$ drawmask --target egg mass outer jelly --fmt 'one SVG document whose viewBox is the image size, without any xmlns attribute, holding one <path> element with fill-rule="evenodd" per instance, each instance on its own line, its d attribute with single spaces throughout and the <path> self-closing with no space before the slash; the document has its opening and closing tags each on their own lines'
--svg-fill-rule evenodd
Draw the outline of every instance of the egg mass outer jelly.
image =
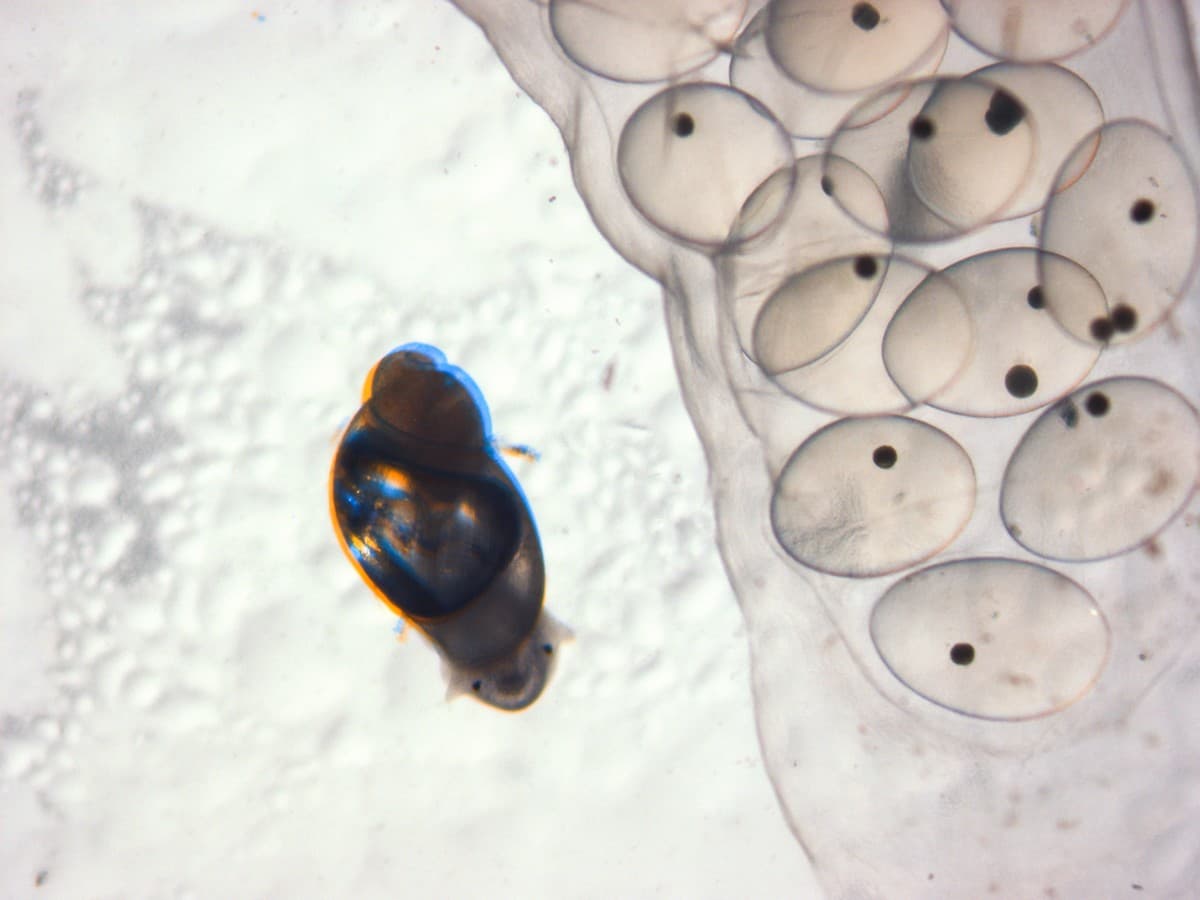
<svg viewBox="0 0 1200 900">
<path fill-rule="evenodd" d="M 451 696 L 469 692 L 493 707 L 516 712 L 538 699 L 553 671 L 554 651 L 571 633 L 543 610 L 545 575 L 542 549 L 530 507 L 512 473 L 498 456 L 491 437 L 489 413 L 481 393 L 464 371 L 447 363 L 443 352 L 425 344 L 407 344 L 389 353 L 374 367 L 364 386 L 362 406 L 348 424 L 334 456 L 330 481 L 332 519 L 347 557 L 388 608 L 426 635 L 441 656 Z"/>
</svg>

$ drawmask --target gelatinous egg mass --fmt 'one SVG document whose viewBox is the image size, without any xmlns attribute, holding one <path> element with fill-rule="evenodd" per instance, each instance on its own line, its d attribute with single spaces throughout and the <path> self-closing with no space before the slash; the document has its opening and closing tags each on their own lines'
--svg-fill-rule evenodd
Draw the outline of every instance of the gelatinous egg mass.
<svg viewBox="0 0 1200 900">
<path fill-rule="evenodd" d="M 427 636 L 442 658 L 452 693 L 470 693 L 492 706 L 510 711 L 525 708 L 540 696 L 552 672 L 556 646 L 570 633 L 542 609 L 545 580 L 542 550 L 530 508 L 513 475 L 499 458 L 491 440 L 489 412 L 477 387 L 463 371 L 448 364 L 442 352 L 425 344 L 408 344 L 385 356 L 368 376 L 362 405 L 350 422 L 335 453 L 331 475 L 331 507 L 336 532 L 350 560 L 381 601 Z"/>
<path fill-rule="evenodd" d="M 556 121 L 589 212 L 615 250 L 661 284 L 674 364 L 710 468 L 719 547 L 745 619 L 762 758 L 794 832 L 830 898 L 1193 897 L 1200 882 L 1200 717 L 1191 714 L 1199 673 L 1200 461 L 1200 82 L 1188 9 L 1176 0 L 758 0 L 727 40 L 732 0 L 453 0 L 481 24 L 519 83 Z M 612 77 L 689 69 L 663 85 L 612 84 Z M 571 8 L 575 28 L 553 21 Z"/>
</svg>

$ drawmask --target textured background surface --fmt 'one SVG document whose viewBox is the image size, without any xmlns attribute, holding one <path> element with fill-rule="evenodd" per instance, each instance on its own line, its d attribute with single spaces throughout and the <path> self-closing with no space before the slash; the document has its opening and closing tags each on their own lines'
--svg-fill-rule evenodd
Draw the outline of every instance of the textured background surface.
<svg viewBox="0 0 1200 900">
<path fill-rule="evenodd" d="M 7 2 L 0 23 L 0 448 L 0 896 L 529 896 L 805 896 L 812 890 L 804 860 L 772 798 L 756 745 L 741 623 L 715 554 L 703 459 L 677 395 L 656 285 L 628 269 L 596 234 L 572 187 L 560 140 L 543 114 L 518 92 L 473 25 L 439 1 L 163 4 Z M 389 348 L 412 339 L 435 343 L 476 379 L 489 401 L 499 439 L 536 448 L 541 461 L 512 460 L 538 518 L 548 560 L 548 606 L 578 633 L 548 694 L 527 714 L 508 717 L 465 701 L 445 705 L 435 655 L 416 638 L 396 646 L 391 620 L 340 555 L 327 520 L 324 475 L 367 370 Z"/>
</svg>

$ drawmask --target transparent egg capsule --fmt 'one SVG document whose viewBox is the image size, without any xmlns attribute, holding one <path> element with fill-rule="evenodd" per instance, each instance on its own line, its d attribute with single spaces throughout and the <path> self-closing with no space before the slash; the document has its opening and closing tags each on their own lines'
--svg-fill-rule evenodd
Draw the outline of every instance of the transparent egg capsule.
<svg viewBox="0 0 1200 900">
<path fill-rule="evenodd" d="M 803 48 L 779 47 L 779 25 L 778 5 L 766 6 L 741 32 L 731 52 L 729 80 L 731 85 L 757 98 L 773 111 L 780 121 L 795 137 L 824 138 L 878 84 L 869 71 L 888 64 L 886 60 L 870 60 L 849 76 L 846 83 L 866 83 L 866 88 L 834 92 L 811 86 L 795 77 L 796 63 L 811 69 L 812 65 Z M 914 78 L 935 74 L 945 53 L 949 29 L 942 27 L 940 39 L 935 39 L 914 61 L 902 60 L 900 64 L 909 66 L 904 76 Z M 883 23 L 876 10 L 864 3 L 843 10 L 845 23 L 881 35 L 894 23 L 877 30 Z M 820 21 L 826 30 L 834 30 L 843 20 L 836 12 Z M 822 40 L 820 31 L 815 35 L 800 31 L 801 41 Z M 776 43 L 774 51 L 768 43 L 769 32 L 773 32 Z M 881 117 L 891 110 L 883 106 L 876 111 Z M 909 29 L 909 50 L 912 38 L 921 39 Z M 896 96 L 896 104 L 903 98 Z"/>
<path fill-rule="evenodd" d="M 1000 84 L 975 73 L 961 77 L 942 76 L 914 81 L 896 82 L 859 103 L 830 137 L 826 156 L 843 158 L 863 170 L 874 182 L 883 196 L 888 213 L 889 237 L 896 242 L 927 243 L 952 239 L 1010 216 L 1013 203 L 1022 199 L 1033 171 L 1038 142 L 1036 129 L 1027 104 Z M 833 199 L 841 201 L 835 181 Z M 879 109 L 891 110 L 880 119 Z"/>
<path fill-rule="evenodd" d="M 671 237 L 700 247 L 725 249 L 760 235 L 780 216 L 794 187 L 793 156 L 790 138 L 769 110 L 755 99 L 724 85 L 700 82 L 680 85 L 663 90 L 642 104 L 626 122 L 617 145 L 617 173 L 631 203 L 648 221 Z M 788 172 L 787 180 L 775 190 L 760 192 L 760 187 L 782 169 Z M 747 201 L 757 193 L 759 207 L 748 215 Z"/>
<path fill-rule="evenodd" d="M 885 664 L 903 683 L 933 702 L 969 716 L 1004 721 L 1036 718 L 1061 710 L 1085 696 L 1100 675 L 1110 651 L 1111 633 L 1101 610 L 1083 587 L 1060 573 L 1040 565 L 1008 558 L 971 558 L 939 564 L 910 574 L 889 588 L 871 612 L 870 635 Z"/>
<path fill-rule="evenodd" d="M 658 0 L 654 3 L 628 0 L 548 0 L 548 18 L 554 37 L 565 54 L 580 67 L 615 81 L 639 83 L 659 81 L 691 71 L 710 61 L 733 37 L 745 14 L 746 0 Z"/>
<path fill-rule="evenodd" d="M 986 53 L 1008 60 L 1033 62 L 1064 58 L 1080 52 L 1102 40 L 1117 21 L 1128 4 L 1127 0 L 1035 0 L 1017 0 L 1001 3 L 990 0 L 942 0 L 957 33 Z"/>
<path fill-rule="evenodd" d="M 539 697 L 552 674 L 557 647 L 571 632 L 543 610 L 545 575 L 541 544 L 527 499 L 492 444 L 489 411 L 478 389 L 463 370 L 448 364 L 442 352 L 428 345 L 409 344 L 392 351 L 374 367 L 365 384 L 363 402 L 343 434 L 333 461 L 330 483 L 331 511 L 336 533 L 351 563 L 385 605 L 428 638 L 442 658 L 451 696 L 468 692 L 491 706 L 512 712 L 525 708 Z"/>
<path fill-rule="evenodd" d="M 767 8 L 767 45 L 778 66 L 798 83 L 819 91 L 847 92 L 872 88 L 912 71 L 935 46 L 943 45 L 948 28 L 945 13 L 934 0 L 892 0 L 869 3 L 852 0 L 775 0 Z"/>
</svg>

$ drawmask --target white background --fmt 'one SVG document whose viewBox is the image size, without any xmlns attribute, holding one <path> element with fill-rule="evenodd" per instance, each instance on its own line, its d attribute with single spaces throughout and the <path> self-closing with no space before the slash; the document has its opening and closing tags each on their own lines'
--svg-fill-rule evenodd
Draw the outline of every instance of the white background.
<svg viewBox="0 0 1200 900">
<path fill-rule="evenodd" d="M 620 261 L 597 234 L 574 192 L 560 139 L 543 114 L 515 88 L 474 26 L 440 0 L 154 3 L 3 0 L 0 33 L 0 685 L 0 897 L 813 896 L 807 865 L 775 802 L 759 757 L 739 615 L 715 553 L 703 458 L 678 398 L 655 285 Z M 397 645 L 392 618 L 361 583 L 335 545 L 325 505 L 327 463 L 369 368 L 388 349 L 415 339 L 435 344 L 474 377 L 489 401 L 499 441 L 533 446 L 541 460 L 509 459 L 529 497 L 546 547 L 550 609 L 577 633 L 548 692 L 529 713 L 509 717 L 464 700 L 446 704 L 435 654 L 415 635 Z"/>
</svg>

